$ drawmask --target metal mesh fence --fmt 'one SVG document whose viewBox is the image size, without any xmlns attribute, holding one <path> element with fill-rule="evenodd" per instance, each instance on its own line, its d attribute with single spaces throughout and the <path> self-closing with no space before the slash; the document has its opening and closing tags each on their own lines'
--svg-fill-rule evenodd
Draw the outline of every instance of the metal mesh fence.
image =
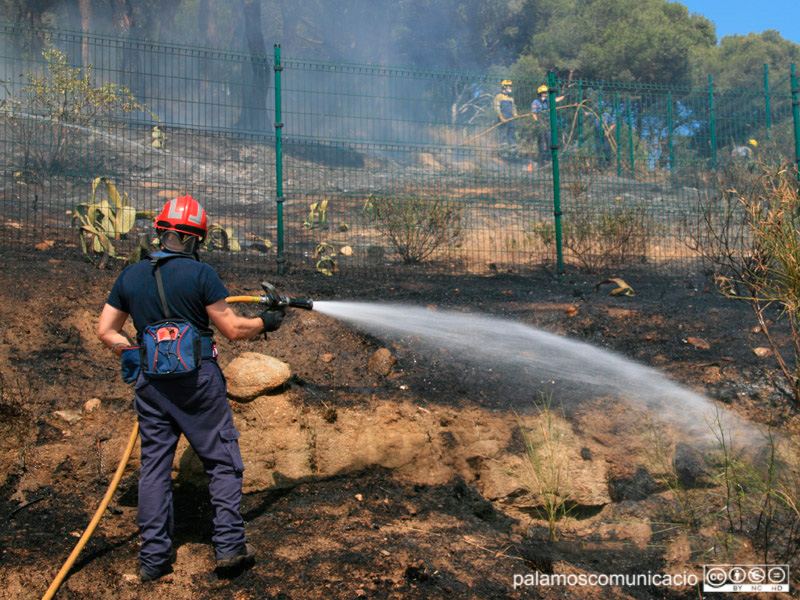
<svg viewBox="0 0 800 600">
<path fill-rule="evenodd" d="M 189 193 L 204 205 L 212 223 L 205 258 L 224 270 L 307 268 L 341 276 L 382 275 L 403 264 L 422 271 L 481 273 L 508 269 L 519 272 L 564 260 L 568 268 L 595 270 L 645 263 L 655 268 L 692 269 L 701 259 L 693 244 L 721 171 L 753 168 L 757 161 L 792 160 L 796 134 L 786 73 L 770 74 L 740 90 L 647 85 L 582 80 L 514 81 L 515 116 L 502 124 L 497 115 L 500 80 L 490 76 L 302 60 L 238 53 L 52 30 L 42 32 L 0 23 L 0 232 L 0 248 L 26 248 L 48 241 L 58 246 L 85 244 L 87 254 L 97 259 L 106 251 L 121 259 L 154 238 L 152 215 L 170 198 Z M 548 84 L 557 134 L 554 150 L 549 110 L 530 115 L 540 86 Z M 101 181 L 92 197 L 93 180 L 103 176 L 125 197 L 117 201 Z M 117 102 L 106 103 L 92 91 L 106 86 Z M 557 221 L 563 246 L 558 252 Z"/>
</svg>

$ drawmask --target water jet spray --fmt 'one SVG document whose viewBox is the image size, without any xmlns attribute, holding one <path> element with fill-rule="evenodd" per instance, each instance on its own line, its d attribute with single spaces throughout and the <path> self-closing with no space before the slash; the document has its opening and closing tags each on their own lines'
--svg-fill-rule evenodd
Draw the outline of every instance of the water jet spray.
<svg viewBox="0 0 800 600">
<path fill-rule="evenodd" d="M 524 323 L 479 314 L 429 309 L 407 305 L 329 301 L 319 301 L 314 305 L 316 311 L 346 321 L 370 333 L 397 339 L 413 336 L 413 345 L 436 352 L 443 350 L 454 353 L 454 364 L 470 364 L 464 379 L 469 379 L 469 371 L 476 372 L 499 392 L 498 386 L 508 386 L 508 394 L 497 393 L 507 408 L 523 412 L 540 391 L 546 391 L 569 412 L 583 408 L 587 399 L 609 398 L 613 401 L 623 399 L 640 412 L 677 427 L 683 437 L 701 444 L 714 440 L 710 423 L 719 418 L 727 433 L 733 434 L 748 445 L 760 437 L 756 428 L 702 394 L 683 387 L 658 370 L 638 363 L 612 351 L 583 342 L 537 329 Z"/>
</svg>

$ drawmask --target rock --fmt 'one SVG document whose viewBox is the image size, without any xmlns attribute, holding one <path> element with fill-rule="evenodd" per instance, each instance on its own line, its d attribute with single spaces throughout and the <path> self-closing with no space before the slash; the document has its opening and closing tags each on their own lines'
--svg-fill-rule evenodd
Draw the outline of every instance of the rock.
<svg viewBox="0 0 800 600">
<path fill-rule="evenodd" d="M 711 345 L 705 339 L 697 337 L 687 337 L 686 342 L 695 347 L 699 349 L 707 350 L 711 349 Z"/>
<path fill-rule="evenodd" d="M 392 355 L 390 350 L 386 348 L 381 348 L 375 352 L 369 360 L 368 367 L 370 371 L 381 376 L 388 376 L 391 372 L 393 367 L 396 362 L 396 358 Z"/>
<path fill-rule="evenodd" d="M 102 404 L 100 399 L 96 398 L 89 399 L 84 405 L 84 411 L 86 414 L 90 414 L 99 408 Z"/>
<path fill-rule="evenodd" d="M 68 409 L 64 410 L 55 411 L 54 414 L 65 421 L 69 424 L 72 425 L 78 422 L 82 419 L 82 415 L 78 411 Z"/>
<path fill-rule="evenodd" d="M 640 465 L 631 476 L 618 476 L 609 479 L 609 494 L 612 500 L 616 502 L 627 500 L 639 501 L 644 499 L 656 490 L 656 483 L 646 468 Z"/>
<path fill-rule="evenodd" d="M 49 250 L 54 246 L 55 242 L 50 240 L 46 240 L 42 242 L 35 245 L 35 250 L 40 251 L 45 251 Z"/>
<path fill-rule="evenodd" d="M 291 375 L 290 367 L 285 363 L 273 357 L 253 352 L 247 352 L 236 358 L 225 368 L 224 373 L 227 380 L 228 394 L 232 399 L 240 401 L 248 401 L 284 385 Z"/>
<path fill-rule="evenodd" d="M 706 480 L 708 475 L 705 461 L 702 454 L 696 449 L 688 444 L 681 442 L 675 446 L 675 454 L 673 463 L 678 481 L 686 488 L 691 488 Z"/>
<path fill-rule="evenodd" d="M 517 457 L 509 457 L 504 461 L 489 461 L 482 464 L 478 473 L 479 477 L 478 481 L 481 495 L 491 501 L 499 500 L 513 504 L 517 498 L 523 496 L 526 492 L 525 482 L 517 473 L 522 472 L 525 467 L 521 458 Z"/>
<path fill-rule="evenodd" d="M 162 198 L 166 198 L 171 199 L 179 197 L 185 194 L 185 192 L 180 190 L 162 190 L 157 193 L 157 197 Z"/>
</svg>

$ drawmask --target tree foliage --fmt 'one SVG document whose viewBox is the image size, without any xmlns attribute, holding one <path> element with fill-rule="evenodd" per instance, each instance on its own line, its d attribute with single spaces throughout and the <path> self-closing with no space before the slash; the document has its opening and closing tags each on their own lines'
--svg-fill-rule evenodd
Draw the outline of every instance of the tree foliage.
<svg viewBox="0 0 800 600">
<path fill-rule="evenodd" d="M 700 84 L 704 83 L 708 74 L 712 75 L 715 83 L 721 88 L 740 87 L 743 81 L 757 82 L 762 78 L 765 64 L 775 67 L 783 67 L 800 61 L 800 45 L 784 40 L 776 30 L 768 30 L 758 34 L 725 36 L 718 46 L 708 49 L 697 56 L 697 63 L 695 83 Z M 785 78 L 785 73 L 780 73 L 780 77 Z"/>
<path fill-rule="evenodd" d="M 644 82 L 674 83 L 687 81 L 692 71 L 693 57 L 698 51 L 712 47 L 716 41 L 713 25 L 705 17 L 690 14 L 683 5 L 662 0 L 606 0 L 584 1 L 573 0 L 566 3 L 554 14 L 548 27 L 532 37 L 525 54 L 536 56 L 545 68 L 559 67 L 577 70 L 582 78 L 624 80 Z"/>
<path fill-rule="evenodd" d="M 745 77 L 757 79 L 766 62 L 778 70 L 800 60 L 800 46 L 782 38 L 776 31 L 723 38 L 718 45 L 714 25 L 701 14 L 691 14 L 683 4 L 666 0 L 241 0 L 232 3 L 219 0 L 0 0 L 3 16 L 37 26 L 57 25 L 71 29 L 253 52 L 279 43 L 287 56 L 362 63 L 442 68 L 472 71 L 490 71 L 518 64 L 537 71 L 528 75 L 539 78 L 548 70 L 572 71 L 580 78 L 666 83 L 703 83 L 710 72 L 721 86 L 739 85 Z M 41 40 L 30 40 L 32 55 L 41 51 Z M 85 68 L 92 57 L 84 56 Z"/>
</svg>

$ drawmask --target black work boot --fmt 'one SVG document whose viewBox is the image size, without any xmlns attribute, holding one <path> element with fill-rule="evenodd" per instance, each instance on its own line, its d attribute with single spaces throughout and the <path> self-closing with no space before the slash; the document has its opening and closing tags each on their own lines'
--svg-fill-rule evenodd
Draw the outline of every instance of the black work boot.
<svg viewBox="0 0 800 600">
<path fill-rule="evenodd" d="M 255 562 L 256 552 L 255 548 L 247 542 L 240 550 L 234 553 L 220 557 L 216 561 L 216 571 L 218 575 L 225 577 L 232 577 L 237 575 L 253 566 Z"/>
<path fill-rule="evenodd" d="M 171 565 L 167 565 L 161 568 L 153 570 L 141 565 L 139 571 L 140 580 L 143 582 L 148 582 L 153 581 L 173 572 L 173 569 Z"/>
</svg>

